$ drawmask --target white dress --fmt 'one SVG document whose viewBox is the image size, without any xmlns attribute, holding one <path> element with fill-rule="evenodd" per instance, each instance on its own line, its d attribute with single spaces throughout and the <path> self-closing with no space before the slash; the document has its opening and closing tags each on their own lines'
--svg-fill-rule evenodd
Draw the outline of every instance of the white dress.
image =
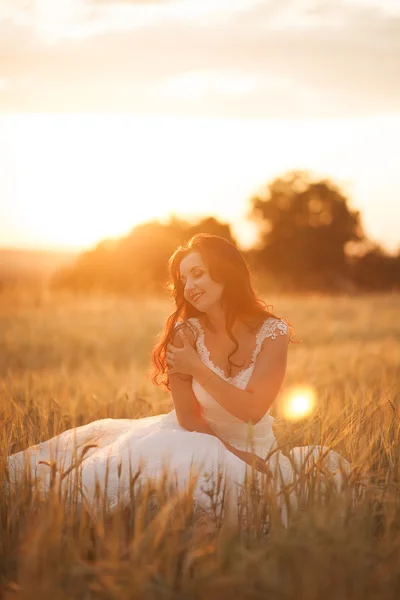
<svg viewBox="0 0 400 600">
<path fill-rule="evenodd" d="M 44 442 L 7 457 L 11 484 L 21 475 L 27 464 L 37 486 L 45 492 L 49 489 L 51 476 L 49 464 L 37 464 L 41 461 L 54 464 L 63 486 L 70 484 L 76 470 L 71 469 L 71 474 L 63 478 L 61 474 L 67 472 L 86 447 L 79 469 L 82 484 L 81 493 L 89 507 L 95 502 L 96 487 L 100 484 L 103 496 L 110 508 L 129 501 L 131 477 L 141 468 L 139 478 L 141 482 L 149 478 L 159 477 L 166 466 L 180 488 L 184 490 L 192 474 L 197 473 L 198 479 L 194 491 L 195 502 L 207 509 L 210 502 L 210 496 L 206 491 L 216 482 L 217 474 L 222 473 L 229 490 L 230 497 L 237 499 L 242 493 L 245 474 L 249 472 L 250 467 L 227 449 L 218 437 L 207 434 L 188 431 L 178 424 L 175 409 L 167 414 L 137 419 L 102 419 L 64 432 Z M 192 389 L 202 409 L 203 416 L 217 435 L 237 449 L 252 451 L 263 459 L 277 447 L 272 427 L 273 419 L 268 410 L 264 417 L 251 428 L 226 410 L 193 378 Z M 196 349 L 204 364 L 232 385 L 244 390 L 248 384 L 264 340 L 268 338 L 276 339 L 277 335 L 288 335 L 288 327 L 284 321 L 270 317 L 263 324 L 258 332 L 250 366 L 231 378 L 227 378 L 222 370 L 213 363 L 204 342 L 204 332 L 197 317 L 188 320 L 197 332 Z M 292 464 L 299 465 L 305 456 L 316 455 L 324 448 L 316 447 L 294 448 L 291 452 L 291 460 L 278 450 L 273 453 L 269 461 L 273 474 L 279 472 L 280 481 L 276 481 L 276 489 L 291 482 L 296 475 Z M 330 470 L 335 472 L 334 479 L 340 487 L 343 467 L 348 470 L 348 462 L 334 451 L 329 451 L 326 458 Z"/>
</svg>

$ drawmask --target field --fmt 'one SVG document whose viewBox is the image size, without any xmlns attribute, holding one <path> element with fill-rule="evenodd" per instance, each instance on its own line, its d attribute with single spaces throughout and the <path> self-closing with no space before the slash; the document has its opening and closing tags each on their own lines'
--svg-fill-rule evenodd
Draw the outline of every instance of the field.
<svg viewBox="0 0 400 600">
<path fill-rule="evenodd" d="M 9 248 L 0 248 L 0 291 L 13 284 L 24 285 L 29 284 L 37 285 L 39 281 L 42 285 L 46 285 L 50 277 L 59 269 L 72 263 L 77 256 L 77 252 L 58 251 L 54 251 L 35 249 Z"/>
<path fill-rule="evenodd" d="M 286 529 L 271 512 L 266 529 L 256 505 L 250 508 L 250 517 L 242 527 L 234 527 L 217 518 L 197 519 L 189 497 L 177 499 L 160 488 L 158 509 L 149 510 L 145 492 L 136 497 L 131 507 L 95 519 L 64 506 L 55 492 L 42 499 L 27 485 L 10 497 L 4 492 L 0 500 L 0 590 L 5 598 L 77 599 L 105 598 L 256 598 L 287 599 L 400 598 L 400 497 L 399 484 L 400 450 L 398 406 L 400 402 L 400 294 L 346 297 L 280 296 L 264 298 L 278 315 L 288 315 L 300 344 L 290 344 L 287 374 L 282 392 L 299 383 L 314 387 L 318 404 L 312 416 L 295 424 L 283 420 L 278 399 L 275 408 L 275 434 L 283 450 L 309 443 L 323 443 L 342 453 L 353 465 L 345 492 L 338 496 L 332 488 L 325 496 L 315 491 L 300 499 L 301 509 L 293 513 Z M 172 407 L 171 396 L 151 383 L 148 372 L 151 348 L 172 307 L 168 300 L 152 299 L 139 301 L 109 297 L 81 297 L 39 290 L 16 289 L 0 292 L 0 411 L 1 429 L 0 486 L 6 481 L 5 457 L 71 427 L 107 417 L 134 418 L 168 412 Z M 257 507 L 275 501 L 267 488 Z"/>
</svg>

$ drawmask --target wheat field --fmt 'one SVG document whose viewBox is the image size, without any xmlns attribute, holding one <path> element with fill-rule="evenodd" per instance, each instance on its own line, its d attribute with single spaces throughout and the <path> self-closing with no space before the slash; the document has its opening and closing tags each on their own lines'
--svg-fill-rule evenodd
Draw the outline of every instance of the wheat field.
<svg viewBox="0 0 400 600">
<path fill-rule="evenodd" d="M 26 482 L 16 492 L 7 488 L 6 456 L 68 429 L 101 418 L 136 418 L 168 412 L 173 407 L 170 395 L 152 384 L 148 373 L 151 348 L 173 306 L 168 299 L 135 300 L 97 296 L 80 296 L 19 288 L 0 293 L 0 413 L 1 427 L 0 486 L 0 589 L 2 598 L 81 599 L 263 598 L 290 599 L 396 598 L 400 596 L 400 502 L 399 481 L 400 295 L 342 296 L 279 296 L 263 297 L 278 316 L 288 316 L 301 343 L 290 345 L 286 380 L 274 408 L 276 437 L 283 451 L 299 445 L 322 443 L 340 452 L 353 466 L 344 491 L 339 495 L 328 485 L 321 494 L 318 476 L 307 480 L 304 494 L 285 529 L 276 515 L 274 496 L 267 482 L 261 492 L 250 479 L 247 492 L 248 517 L 237 527 L 216 515 L 198 515 L 189 494 L 177 496 L 166 480 L 133 495 L 131 505 L 96 517 L 63 502 L 55 487 L 45 498 Z M 313 386 L 318 403 L 312 415 L 296 424 L 283 419 L 279 401 L 287 389 L 298 384 Z"/>
</svg>

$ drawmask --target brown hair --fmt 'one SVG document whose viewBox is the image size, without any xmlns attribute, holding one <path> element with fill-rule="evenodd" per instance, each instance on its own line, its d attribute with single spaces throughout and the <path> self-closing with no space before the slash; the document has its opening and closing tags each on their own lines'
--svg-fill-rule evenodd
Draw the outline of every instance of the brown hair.
<svg viewBox="0 0 400 600">
<path fill-rule="evenodd" d="M 163 385 L 169 390 L 169 380 L 167 374 L 166 349 L 168 344 L 172 342 L 177 330 L 176 324 L 182 325 L 191 317 L 198 317 L 204 314 L 185 299 L 184 292 L 184 286 L 180 278 L 180 264 L 183 258 L 192 252 L 199 252 L 213 280 L 224 284 L 221 302 L 226 315 L 226 321 L 227 333 L 235 344 L 235 348 L 228 356 L 229 366 L 242 366 L 231 362 L 231 357 L 238 350 L 239 344 L 232 332 L 232 326 L 236 318 L 256 321 L 255 330 L 268 317 L 280 318 L 271 312 L 273 308 L 267 305 L 256 295 L 248 265 L 239 249 L 225 238 L 219 236 L 203 233 L 198 233 L 182 246 L 178 247 L 168 261 L 169 275 L 168 288 L 172 294 L 176 309 L 167 319 L 164 331 L 160 340 L 154 347 L 152 351 L 152 358 L 153 372 L 152 381 L 157 385 Z M 294 330 L 285 317 L 281 318 L 288 324 L 290 334 Z M 159 382 L 160 375 L 165 377 Z M 249 329 L 254 329 L 248 325 Z"/>
</svg>

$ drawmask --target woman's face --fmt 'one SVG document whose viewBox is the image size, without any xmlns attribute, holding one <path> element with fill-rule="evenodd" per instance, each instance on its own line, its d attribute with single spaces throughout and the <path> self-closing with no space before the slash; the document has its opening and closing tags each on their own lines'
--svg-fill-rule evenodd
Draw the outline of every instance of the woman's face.
<svg viewBox="0 0 400 600">
<path fill-rule="evenodd" d="M 201 312 L 205 312 L 220 301 L 224 287 L 222 283 L 218 283 L 212 279 L 200 253 L 193 251 L 181 260 L 180 267 L 180 276 L 184 289 L 184 293 L 185 299 Z"/>
</svg>

